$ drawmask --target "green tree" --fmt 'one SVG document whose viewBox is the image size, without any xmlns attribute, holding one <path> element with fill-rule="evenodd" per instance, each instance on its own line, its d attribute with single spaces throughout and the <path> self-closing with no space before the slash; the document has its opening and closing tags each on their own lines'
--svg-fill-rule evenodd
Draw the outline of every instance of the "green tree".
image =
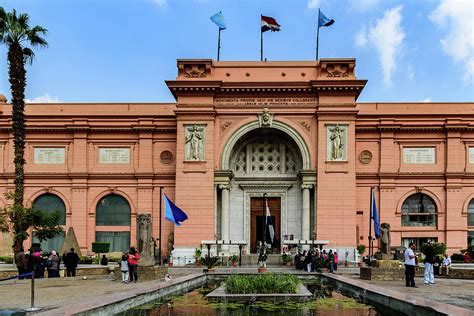
<svg viewBox="0 0 474 316">
<path fill-rule="evenodd" d="M 5 12 L 4 8 L 0 6 L 0 42 L 8 46 L 8 72 L 11 92 L 12 118 L 12 127 L 14 143 L 15 188 L 14 193 L 6 197 L 12 201 L 12 205 L 3 210 L 0 222 L 2 230 L 13 232 L 14 236 L 13 250 L 15 254 L 23 250 L 23 243 L 29 236 L 28 229 L 32 228 L 36 230 L 36 236 L 41 240 L 52 238 L 61 231 L 58 214 L 43 212 L 24 207 L 23 203 L 24 195 L 24 169 L 25 161 L 24 157 L 25 139 L 24 104 L 24 93 L 26 85 L 26 74 L 25 63 L 32 63 L 34 56 L 33 50 L 25 46 L 29 44 L 33 47 L 47 47 L 47 42 L 42 36 L 46 34 L 47 30 L 41 26 L 29 27 L 29 15 L 23 14 L 17 15 L 16 10 Z"/>
</svg>

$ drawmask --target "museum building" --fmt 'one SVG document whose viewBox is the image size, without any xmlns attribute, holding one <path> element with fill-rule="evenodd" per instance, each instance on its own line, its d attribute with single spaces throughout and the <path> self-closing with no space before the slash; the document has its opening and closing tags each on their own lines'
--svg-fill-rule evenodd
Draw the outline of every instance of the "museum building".
<svg viewBox="0 0 474 316">
<path fill-rule="evenodd" d="M 25 199 L 26 205 L 46 210 L 59 210 L 63 216 L 61 222 L 66 232 L 72 227 L 83 254 L 92 254 L 91 244 L 95 241 L 111 241 L 113 251 L 123 251 L 136 244 L 137 214 L 151 214 L 153 236 L 158 242 L 161 229 L 163 256 L 173 246 L 173 256 L 192 256 L 203 240 L 231 240 L 244 242 L 246 253 L 255 253 L 257 242 L 262 238 L 264 194 L 269 207 L 277 241 L 274 251 L 280 251 L 284 239 L 329 240 L 328 248 L 349 249 L 368 243 L 371 187 L 375 189 L 380 222 L 391 224 L 391 246 L 405 246 L 412 241 L 420 245 L 429 239 L 447 243 L 449 253 L 458 252 L 474 240 L 474 103 L 356 103 L 367 81 L 355 77 L 355 59 L 338 58 L 315 61 L 255 62 L 216 61 L 207 59 L 181 59 L 177 61 L 178 74 L 175 80 L 165 81 L 177 103 L 74 103 L 26 104 Z M 14 191 L 13 138 L 11 127 L 11 106 L 3 96 L 0 105 L 0 192 Z M 160 189 L 190 217 L 179 227 L 164 219 L 160 230 Z M 61 249 L 66 233 L 42 244 L 43 250 Z M 11 237 L 5 234 L 0 238 L 2 254 L 11 253 Z M 238 247 L 222 247 L 224 252 L 235 252 Z M 0 208 L 9 202 L 1 195 Z"/>
</svg>

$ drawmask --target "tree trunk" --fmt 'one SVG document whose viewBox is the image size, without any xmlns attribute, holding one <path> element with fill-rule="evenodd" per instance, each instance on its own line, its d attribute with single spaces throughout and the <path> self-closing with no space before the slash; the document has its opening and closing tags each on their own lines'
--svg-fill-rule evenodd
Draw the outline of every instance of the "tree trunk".
<svg viewBox="0 0 474 316">
<path fill-rule="evenodd" d="M 12 126 L 14 141 L 14 154 L 15 176 L 14 206 L 16 214 L 13 223 L 15 232 L 13 249 L 15 254 L 23 250 L 24 237 L 21 233 L 23 229 L 21 226 L 21 221 L 22 212 L 17 212 L 23 207 L 24 189 L 24 167 L 25 161 L 24 157 L 25 139 L 24 101 L 24 94 L 26 83 L 26 71 L 24 65 L 24 59 L 22 47 L 19 43 L 12 43 L 9 47 L 8 55 L 9 71 L 9 81 L 11 85 L 12 101 Z M 16 234 L 20 232 L 20 237 Z"/>
</svg>

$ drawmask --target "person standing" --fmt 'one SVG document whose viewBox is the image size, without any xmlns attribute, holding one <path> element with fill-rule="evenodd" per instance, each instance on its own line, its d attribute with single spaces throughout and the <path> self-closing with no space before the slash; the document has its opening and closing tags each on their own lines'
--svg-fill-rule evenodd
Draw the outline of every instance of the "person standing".
<svg viewBox="0 0 474 316">
<path fill-rule="evenodd" d="M 307 272 L 311 272 L 312 268 L 312 252 L 310 251 L 308 251 L 307 256 L 306 254 L 305 260 Z"/>
<path fill-rule="evenodd" d="M 128 258 L 128 254 L 124 253 L 122 257 L 120 263 L 120 268 L 122 276 L 122 282 L 127 283 L 129 282 L 129 269 Z"/>
<path fill-rule="evenodd" d="M 140 258 L 139 254 L 136 250 L 135 247 L 130 247 L 130 251 L 128 255 L 128 262 L 129 268 L 130 282 L 135 282 L 135 284 L 138 280 L 138 271 L 137 273 L 138 265 L 138 261 Z"/>
<path fill-rule="evenodd" d="M 339 260 L 337 252 L 334 252 L 334 271 L 337 271 L 337 268 Z"/>
<path fill-rule="evenodd" d="M 424 285 L 430 285 L 434 284 L 434 272 L 433 268 L 434 260 L 434 248 L 431 241 L 428 241 L 427 245 L 425 249 L 425 255 L 424 264 L 425 268 L 424 273 Z"/>
<path fill-rule="evenodd" d="M 58 256 L 57 255 L 56 251 L 52 250 L 51 253 L 51 254 L 48 260 L 48 278 L 55 278 L 60 277 L 59 273 L 60 265 L 60 257 Z"/>
<path fill-rule="evenodd" d="M 75 251 L 73 247 L 72 249 L 71 247 L 70 252 L 69 251 L 66 255 L 65 263 L 67 272 L 67 277 L 75 277 L 76 275 L 76 271 L 77 265 L 79 261 L 79 257 Z"/>
<path fill-rule="evenodd" d="M 22 275 L 25 274 L 27 269 L 26 265 L 26 261 L 25 254 L 23 251 L 23 249 L 21 249 L 21 251 L 15 255 L 15 263 L 17 267 L 18 273 L 18 275 Z M 26 277 L 22 276 L 24 277 L 20 277 L 19 279 L 23 279 Z"/>
<path fill-rule="evenodd" d="M 414 278 L 415 272 L 415 257 L 416 257 L 413 250 L 415 249 L 415 243 L 411 242 L 410 244 L 409 242 L 409 247 L 405 250 L 404 255 L 405 270 L 406 282 L 406 286 L 409 287 L 416 287 Z"/>
</svg>

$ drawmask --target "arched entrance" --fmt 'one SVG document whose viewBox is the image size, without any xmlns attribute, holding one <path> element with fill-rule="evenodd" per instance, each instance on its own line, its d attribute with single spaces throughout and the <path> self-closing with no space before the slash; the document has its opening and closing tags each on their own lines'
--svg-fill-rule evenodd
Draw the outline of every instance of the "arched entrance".
<svg viewBox="0 0 474 316">
<path fill-rule="evenodd" d="M 220 239 L 245 241 L 248 245 L 246 250 L 255 253 L 257 242 L 263 240 L 263 233 L 265 225 L 265 213 L 267 204 L 275 233 L 272 246 L 273 253 L 279 253 L 282 245 L 282 240 L 286 238 L 303 239 L 310 227 L 315 225 L 310 214 L 310 202 L 315 192 L 309 192 L 310 187 L 303 187 L 304 180 L 302 174 L 304 164 L 309 161 L 308 152 L 302 153 L 300 148 L 306 148 L 306 145 L 281 129 L 273 128 L 254 128 L 243 133 L 235 132 L 240 137 L 231 139 L 226 146 L 227 152 L 222 155 L 228 159 L 223 165 L 227 166 L 227 180 L 217 185 L 217 231 Z M 267 224 L 267 242 L 270 243 L 269 228 Z M 241 131 L 248 127 L 242 127 Z"/>
</svg>

